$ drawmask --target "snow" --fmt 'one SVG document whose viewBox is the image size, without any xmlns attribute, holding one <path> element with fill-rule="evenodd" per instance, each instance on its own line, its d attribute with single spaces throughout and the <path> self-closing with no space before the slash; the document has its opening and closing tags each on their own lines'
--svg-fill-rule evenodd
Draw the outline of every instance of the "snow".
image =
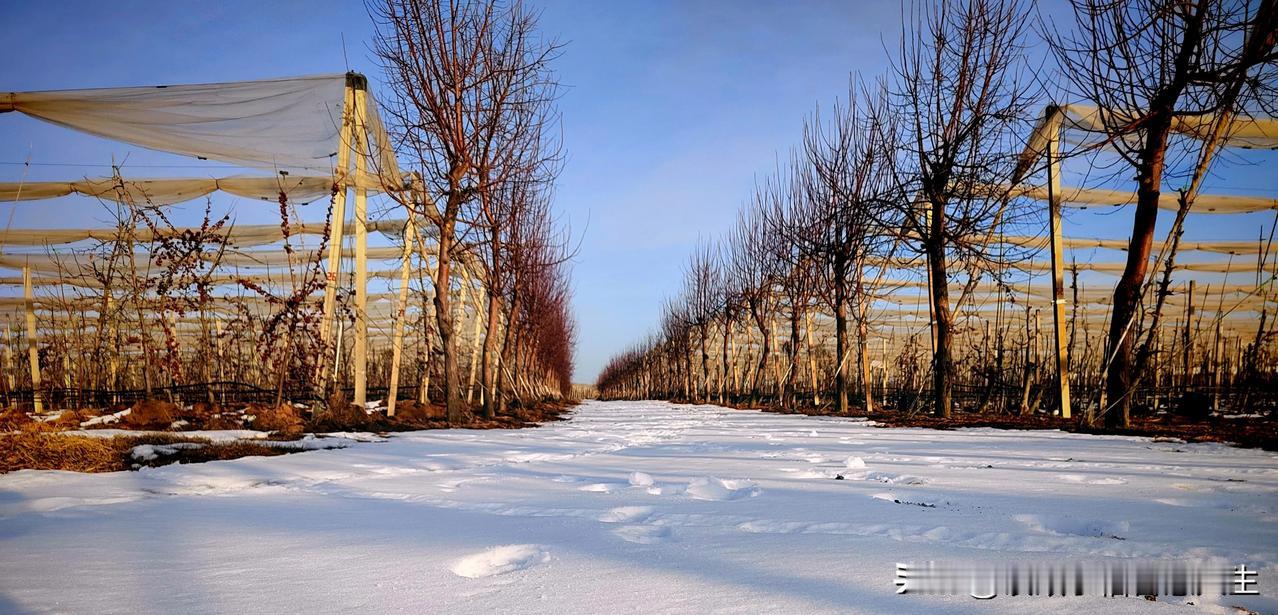
<svg viewBox="0 0 1278 615">
<path fill-rule="evenodd" d="M 125 409 L 120 411 L 91 418 L 80 423 L 80 427 L 90 427 L 98 425 L 111 424 L 119 422 L 122 418 L 131 414 L 131 409 Z"/>
<path fill-rule="evenodd" d="M 1196 604 L 1242 605 L 1260 612 L 1278 612 L 1278 455 L 1259 450 L 1047 431 L 884 429 L 867 422 L 649 402 L 588 402 L 569 420 L 523 430 L 443 430 L 302 440 L 301 447 L 340 444 L 346 448 L 95 475 L 27 470 L 0 476 L 0 612 L 139 613 L 174 612 L 488 612 L 843 613 L 878 612 L 1014 613 L 1183 611 L 1186 599 L 1001 597 L 983 602 L 960 596 L 895 595 L 894 563 L 938 561 L 954 564 L 1076 560 L 1212 558 L 1259 568 L 1262 597 L 1194 597 Z"/>
<path fill-rule="evenodd" d="M 174 454 L 181 450 L 194 449 L 203 447 L 204 445 L 200 443 L 183 442 L 165 445 L 142 445 L 134 446 L 131 450 L 131 457 L 136 460 L 145 461 L 150 461 L 155 459 L 160 456 Z"/>
</svg>

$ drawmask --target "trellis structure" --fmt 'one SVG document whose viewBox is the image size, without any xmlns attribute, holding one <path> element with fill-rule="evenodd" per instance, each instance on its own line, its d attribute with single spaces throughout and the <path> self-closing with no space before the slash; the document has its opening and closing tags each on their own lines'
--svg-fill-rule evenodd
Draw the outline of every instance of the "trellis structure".
<svg viewBox="0 0 1278 615">
<path fill-rule="evenodd" d="M 1066 236 L 1062 228 L 1062 211 L 1122 207 L 1134 202 L 1133 192 L 1116 189 L 1067 186 L 1062 179 L 1072 159 L 1061 155 L 1062 140 L 1082 141 L 1083 150 L 1104 146 L 1095 109 L 1074 105 L 1047 107 L 1028 138 L 1019 167 L 1035 171 L 1018 178 L 1010 197 L 1041 202 L 1045 222 L 1041 234 L 1008 234 L 999 230 L 986 237 L 967 238 L 998 255 L 1001 245 L 1044 257 L 1005 264 L 1003 272 L 981 271 L 985 279 L 971 285 L 971 294 L 955 316 L 972 358 L 998 367 L 1005 373 L 1017 368 L 1025 374 L 1021 394 L 1027 398 L 1042 356 L 1050 358 L 1051 398 L 1061 416 L 1070 417 L 1075 411 L 1070 384 L 1081 384 L 1078 370 L 1093 391 L 1091 376 L 1105 371 L 1104 341 L 1114 287 L 1085 277 L 1121 273 L 1126 264 L 1097 257 L 1097 251 L 1127 250 L 1128 240 L 1115 238 Z M 1177 359 L 1151 378 L 1155 388 L 1167 386 L 1170 376 L 1186 386 L 1195 379 L 1196 362 L 1209 360 L 1215 365 L 1213 403 L 1218 405 L 1220 386 L 1238 373 L 1247 347 L 1271 344 L 1272 315 L 1278 311 L 1278 293 L 1271 292 L 1278 275 L 1278 259 L 1268 240 L 1183 241 L 1178 237 L 1153 243 L 1155 270 L 1176 272 L 1175 294 L 1158 298 L 1175 329 L 1174 336 L 1159 331 L 1150 336 L 1156 354 Z M 601 381 L 601 394 L 615 396 L 669 395 L 699 399 L 748 396 L 754 388 L 749 380 L 761 349 L 755 324 L 739 317 L 727 330 L 717 321 L 713 344 L 722 343 L 722 360 L 713 360 L 706 376 L 701 377 L 695 341 L 681 351 L 663 333 L 622 356 L 634 372 L 604 374 L 621 381 Z M 886 397 L 889 378 L 906 378 L 896 364 L 913 358 L 916 369 L 928 369 L 928 332 L 936 330 L 924 259 L 897 257 L 865 263 L 870 270 L 887 274 L 861 294 L 869 304 L 867 323 L 873 343 L 861 346 L 861 391 Z M 781 301 L 771 315 L 772 350 L 801 346 L 807 355 L 793 367 L 771 355 L 762 374 L 764 395 L 776 398 L 788 369 L 806 372 L 798 380 L 815 406 L 833 386 L 834 373 L 853 356 L 836 357 L 829 350 L 834 318 L 819 304 L 791 306 Z M 1278 120 L 1239 118 L 1227 125 L 1208 117 L 1179 123 L 1174 131 L 1188 139 L 1213 139 L 1228 149 L 1278 149 Z M 1188 216 L 1278 213 L 1278 195 L 1198 194 L 1196 184 L 1190 192 Z M 1019 337 L 1021 356 L 1004 363 L 1001 346 L 990 341 L 1006 331 Z M 805 329 L 795 341 L 776 322 L 795 309 L 805 314 Z M 1194 338 L 1204 316 L 1214 321 L 1214 340 L 1204 345 Z M 1180 195 L 1166 190 L 1159 207 L 1165 210 L 1180 210 Z M 1171 252 L 1207 254 L 1205 259 L 1167 261 Z M 897 386 L 922 392 L 927 379 L 915 379 Z M 1241 284 L 1228 279 L 1241 273 L 1255 274 L 1255 281 Z M 1105 407 L 1104 399 L 1087 398 L 1087 407 Z M 1051 328 L 1046 345 L 1039 341 L 1044 324 Z M 981 366 L 958 360 L 968 374 Z M 1049 308 L 1051 320 L 1043 324 L 1039 311 Z M 1071 343 L 1082 350 L 1081 357 L 1071 357 Z M 1035 278 L 1045 273 L 1049 279 L 1045 284 Z M 1148 282 L 1145 293 L 1158 291 Z M 695 380 L 679 374 L 691 370 Z M 1079 253 L 1092 253 L 1079 263 Z"/>
<path fill-rule="evenodd" d="M 397 377 L 410 265 L 409 250 L 420 235 L 412 215 L 395 220 L 369 221 L 369 194 L 410 191 L 412 179 L 401 174 L 364 76 L 350 73 L 273 80 L 212 84 L 10 93 L 0 96 L 0 112 L 13 111 L 88 133 L 161 151 L 271 171 L 272 175 L 252 176 L 128 179 L 118 176 L 77 181 L 0 183 L 0 202 L 24 202 L 76 194 L 119 203 L 162 207 L 204 197 L 216 191 L 254 200 L 294 204 L 332 198 L 331 223 L 250 226 L 226 230 L 224 239 L 237 247 L 270 245 L 293 234 L 328 235 L 321 331 L 323 346 L 335 351 L 337 293 L 344 259 L 354 257 L 354 401 L 362 405 L 367 398 L 369 259 L 398 259 L 400 288 L 392 338 L 397 351 L 392 370 Z M 88 288 L 102 288 L 64 246 L 87 240 L 112 241 L 118 229 L 7 229 L 0 237 L 0 246 L 45 247 L 50 253 L 0 253 L 0 267 L 22 270 L 22 276 L 0 278 L 0 284 L 22 285 L 31 375 L 36 410 L 41 408 L 36 306 L 66 302 L 35 299 L 34 287 L 66 284 Z M 291 248 L 217 254 L 219 266 L 236 268 L 209 281 L 220 285 L 246 278 L 267 283 L 290 276 L 261 268 L 297 262 Z M 368 248 L 368 232 L 403 234 L 403 248 Z M 337 376 L 329 360 L 319 361 L 318 384 L 327 385 Z M 133 240 L 156 240 L 151 230 L 137 229 Z M 348 193 L 353 191 L 353 224 L 346 224 Z M 343 250 L 345 236 L 354 235 L 354 250 Z M 392 278 L 390 271 L 375 271 L 372 276 Z"/>
</svg>

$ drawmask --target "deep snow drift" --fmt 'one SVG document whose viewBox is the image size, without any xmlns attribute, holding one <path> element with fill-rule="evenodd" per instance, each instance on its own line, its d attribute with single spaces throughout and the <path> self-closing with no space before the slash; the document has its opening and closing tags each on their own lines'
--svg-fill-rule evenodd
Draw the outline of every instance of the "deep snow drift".
<svg viewBox="0 0 1278 615">
<path fill-rule="evenodd" d="M 544 612 L 990 612 L 1131 611 L 1186 610 L 1186 599 L 1005 597 L 992 600 L 894 593 L 895 562 L 943 561 L 954 564 L 1041 560 L 1103 561 L 1107 558 L 1213 558 L 1260 567 L 1262 597 L 1188 598 L 1196 603 L 1242 604 L 1259 611 L 1276 611 L 1274 574 L 1278 574 L 1278 454 L 1211 444 L 1186 444 L 1138 438 L 979 429 L 951 431 L 876 428 L 861 422 L 647 402 L 591 402 L 578 408 L 572 420 L 524 430 L 414 432 L 340 449 L 98 475 L 26 471 L 0 476 L 0 612 Z"/>
</svg>

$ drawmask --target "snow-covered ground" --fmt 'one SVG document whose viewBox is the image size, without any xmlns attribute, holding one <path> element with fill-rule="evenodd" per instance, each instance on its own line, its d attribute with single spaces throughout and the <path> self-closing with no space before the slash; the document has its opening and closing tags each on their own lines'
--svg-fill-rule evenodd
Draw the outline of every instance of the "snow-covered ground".
<svg viewBox="0 0 1278 615">
<path fill-rule="evenodd" d="M 588 402 L 570 420 L 523 431 L 418 431 L 342 449 L 96 475 L 26 471 L 0 476 L 0 612 L 144 613 L 367 612 L 705 613 L 1187 611 L 1186 599 L 1001 597 L 992 600 L 894 593 L 895 563 L 934 560 L 954 564 L 1142 558 L 1211 558 L 1259 567 L 1262 597 L 1190 598 L 1197 603 L 1244 604 L 1263 613 L 1278 610 L 1278 454 L 1223 446 L 1045 432 L 969 430 L 878 429 L 861 422 L 647 402 Z"/>
</svg>

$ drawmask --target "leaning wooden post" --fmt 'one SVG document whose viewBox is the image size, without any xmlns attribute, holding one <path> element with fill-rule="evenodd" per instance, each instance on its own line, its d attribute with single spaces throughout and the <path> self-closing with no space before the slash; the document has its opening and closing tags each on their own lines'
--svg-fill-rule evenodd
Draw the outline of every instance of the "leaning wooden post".
<svg viewBox="0 0 1278 615">
<path fill-rule="evenodd" d="M 354 366 L 354 388 L 353 403 L 361 408 L 365 406 L 367 399 L 368 342 L 367 301 L 367 191 L 365 187 L 368 161 L 366 130 L 367 126 L 367 95 L 365 89 L 355 89 L 355 129 L 352 144 L 355 155 L 355 283 L 355 310 L 353 362 Z"/>
<path fill-rule="evenodd" d="M 404 245 L 401 268 L 399 293 L 397 299 L 397 309 L 392 341 L 392 356 L 387 397 L 387 416 L 392 418 L 395 414 L 403 344 L 403 335 L 408 297 L 409 280 L 412 248 L 415 237 L 415 228 L 410 211 L 404 234 Z"/>
<path fill-rule="evenodd" d="M 1061 418 L 1071 418 L 1068 337 L 1064 293 L 1064 270 L 1061 213 L 1059 143 L 1059 110 L 1053 105 L 1046 112 L 1058 118 L 1054 121 L 1050 118 L 1045 122 L 1048 133 L 1046 154 L 1047 160 L 1049 216 L 1051 250 L 1054 332 L 1056 368 L 1056 380 Z"/>
<path fill-rule="evenodd" d="M 347 192 L 349 185 L 349 170 L 354 122 L 355 87 L 363 87 L 366 83 L 362 76 L 351 73 L 347 77 L 344 100 L 344 107 L 339 134 L 339 145 L 336 168 L 334 172 L 334 191 L 328 243 L 328 261 L 322 319 L 320 328 L 322 345 L 325 353 L 334 348 L 333 321 L 341 262 Z M 319 362 L 319 384 L 321 389 L 327 387 L 329 378 L 327 374 L 329 363 L 326 359 Z M 331 377 L 337 377 L 335 368 Z"/>
<path fill-rule="evenodd" d="M 40 367 L 38 351 L 38 334 L 34 306 L 34 296 L 30 268 L 28 264 L 23 266 L 24 302 L 26 317 L 26 329 L 28 345 L 28 355 L 33 397 L 33 410 L 38 413 L 43 411 L 43 402 L 41 390 L 41 384 Z"/>
</svg>

